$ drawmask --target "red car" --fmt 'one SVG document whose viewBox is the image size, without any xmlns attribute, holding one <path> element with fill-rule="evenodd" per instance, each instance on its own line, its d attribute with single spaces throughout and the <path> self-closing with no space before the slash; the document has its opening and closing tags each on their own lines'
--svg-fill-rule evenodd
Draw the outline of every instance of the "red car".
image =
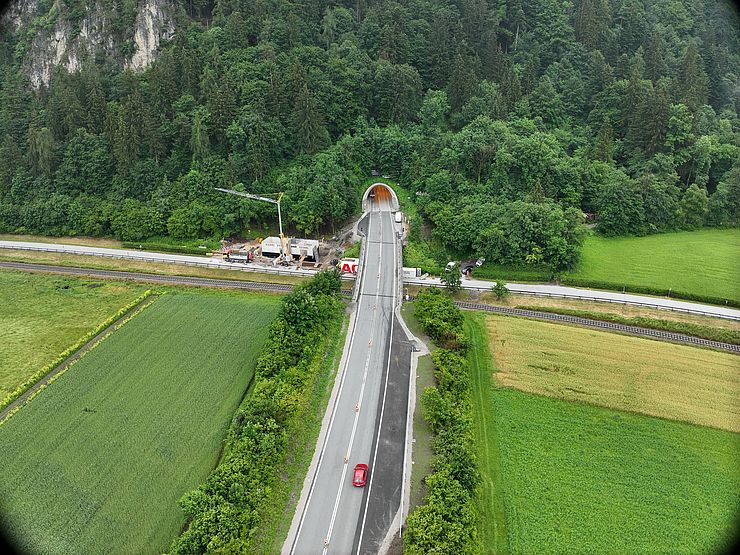
<svg viewBox="0 0 740 555">
<path fill-rule="evenodd" d="M 368 465 L 360 463 L 355 466 L 353 478 L 353 485 L 357 487 L 361 487 L 365 486 L 367 478 L 368 472 Z"/>
</svg>

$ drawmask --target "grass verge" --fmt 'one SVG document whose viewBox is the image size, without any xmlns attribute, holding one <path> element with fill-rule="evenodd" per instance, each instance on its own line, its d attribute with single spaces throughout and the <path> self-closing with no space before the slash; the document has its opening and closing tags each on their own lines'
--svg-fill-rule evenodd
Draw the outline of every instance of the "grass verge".
<svg viewBox="0 0 740 555">
<path fill-rule="evenodd" d="M 303 282 L 304 278 L 274 274 L 267 274 L 245 271 L 238 269 L 233 270 L 191 267 L 182 265 L 121 259 L 115 259 L 81 255 L 28 251 L 19 251 L 11 249 L 0 249 L 0 261 L 37 263 L 73 267 L 146 273 L 236 280 L 241 281 L 289 284 L 293 285 Z"/>
<path fill-rule="evenodd" d="M 646 317 L 628 317 L 596 311 L 591 311 L 561 308 L 541 307 L 534 305 L 521 305 L 516 308 L 568 315 L 640 327 L 679 333 L 716 341 L 740 345 L 740 329 L 724 329 L 697 324 Z"/>
<path fill-rule="evenodd" d="M 414 408 L 413 421 L 412 467 L 411 476 L 409 513 L 416 507 L 422 504 L 424 499 L 429 493 L 423 479 L 432 472 L 432 461 L 433 453 L 432 448 L 433 434 L 428 422 L 424 419 L 420 399 L 425 388 L 435 386 L 434 365 L 430 355 L 426 355 L 418 358 L 416 373 L 416 395 L 417 401 Z M 425 343 L 431 351 L 435 348 L 430 338 L 425 334 L 413 312 L 413 303 L 404 303 L 401 308 L 401 316 L 412 334 Z"/>
<path fill-rule="evenodd" d="M 491 379 L 495 370 L 490 355 L 484 316 L 478 314 L 467 314 L 465 320 L 465 330 L 471 345 L 468 354 L 471 376 L 474 430 L 481 478 L 481 483 L 478 496 L 479 528 L 482 552 L 503 555 L 509 553 L 504 492 L 504 481 L 501 467 L 500 444 L 495 423 L 495 409 Z"/>
</svg>

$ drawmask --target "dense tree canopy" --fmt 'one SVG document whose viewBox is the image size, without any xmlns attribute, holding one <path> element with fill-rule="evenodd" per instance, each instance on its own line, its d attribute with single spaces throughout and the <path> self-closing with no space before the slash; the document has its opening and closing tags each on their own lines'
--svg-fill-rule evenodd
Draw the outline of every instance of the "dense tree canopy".
<svg viewBox="0 0 740 555">
<path fill-rule="evenodd" d="M 359 186 L 373 168 L 393 175 L 412 191 L 437 240 L 457 252 L 484 255 L 502 263 L 542 263 L 561 269 L 577 261 L 583 213 L 594 213 L 598 231 L 609 235 L 738 224 L 738 170 L 740 155 L 740 18 L 730 2 L 710 0 L 363 0 L 205 0 L 182 3 L 175 35 L 148 70 L 135 74 L 103 55 L 84 59 L 80 70 L 71 74 L 55 67 L 50 84 L 33 91 L 22 66 L 28 48 L 25 30 L 4 25 L 0 36 L 0 231 L 108 235 L 129 239 L 165 233 L 184 238 L 231 234 L 271 220 L 270 208 L 248 200 L 214 194 L 213 187 L 242 183 L 255 193 L 285 191 L 285 222 L 300 234 L 332 229 L 358 210 Z M 54 15 L 79 24 L 89 0 L 54 2 Z M 131 35 L 136 2 L 124 2 L 113 31 L 124 38 Z M 40 1 L 38 16 L 52 17 L 52 4 Z"/>
</svg>

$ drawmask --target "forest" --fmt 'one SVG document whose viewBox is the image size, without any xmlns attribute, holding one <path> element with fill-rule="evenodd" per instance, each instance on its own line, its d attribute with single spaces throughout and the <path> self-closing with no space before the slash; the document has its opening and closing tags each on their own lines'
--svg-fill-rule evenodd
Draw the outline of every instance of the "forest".
<svg viewBox="0 0 740 555">
<path fill-rule="evenodd" d="M 412 227 L 412 234 L 428 233 L 444 247 L 505 264 L 534 263 L 565 270 L 577 262 L 587 222 L 605 236 L 740 225 L 740 18 L 732 2 L 710 0 L 189 0 L 180 2 L 177 29 L 152 65 L 138 74 L 103 56 L 89 57 L 77 73 L 55 68 L 49 85 L 33 90 L 23 69 L 29 34 L 0 26 L 0 233 L 77 234 L 139 240 L 163 234 L 182 239 L 229 236 L 273 221 L 271 206 L 216 193 L 212 188 L 242 186 L 254 193 L 285 192 L 284 213 L 290 228 L 303 235 L 329 234 L 359 210 L 360 188 L 373 170 L 393 177 L 411 193 L 423 220 Z M 90 0 L 39 0 L 35 25 L 50 26 L 57 17 L 79 20 Z M 134 32 L 124 24 L 135 0 L 99 0 L 124 23 L 112 31 L 125 38 Z"/>
</svg>

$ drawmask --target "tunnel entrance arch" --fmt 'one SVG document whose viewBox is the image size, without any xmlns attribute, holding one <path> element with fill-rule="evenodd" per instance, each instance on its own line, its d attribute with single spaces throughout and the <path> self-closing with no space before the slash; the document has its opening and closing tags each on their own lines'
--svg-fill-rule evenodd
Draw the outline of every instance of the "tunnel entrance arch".
<svg viewBox="0 0 740 555">
<path fill-rule="evenodd" d="M 384 183 L 374 183 L 368 187 L 363 196 L 362 203 L 362 207 L 363 211 L 369 211 L 374 202 L 388 201 L 392 210 L 395 211 L 399 210 L 400 206 L 397 195 L 393 189 Z"/>
</svg>

